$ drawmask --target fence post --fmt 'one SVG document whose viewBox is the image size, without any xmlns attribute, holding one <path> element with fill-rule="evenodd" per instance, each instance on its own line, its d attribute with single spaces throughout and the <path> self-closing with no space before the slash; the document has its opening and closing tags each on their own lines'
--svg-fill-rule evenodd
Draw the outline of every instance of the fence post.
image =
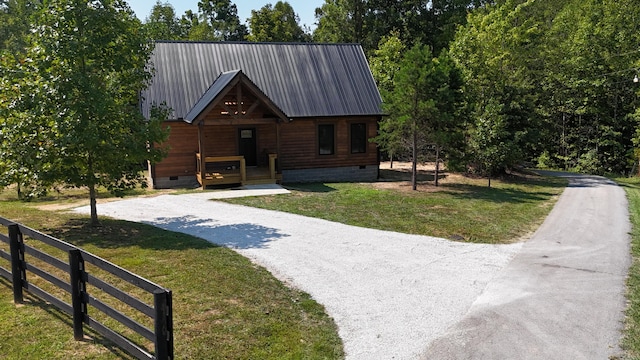
<svg viewBox="0 0 640 360">
<path fill-rule="evenodd" d="M 23 304 L 23 287 L 26 281 L 26 275 L 23 237 L 18 224 L 13 223 L 8 225 L 8 229 L 10 241 L 10 250 L 12 269 L 12 277 L 14 300 L 15 304 Z"/>
<path fill-rule="evenodd" d="M 73 327 L 75 340 L 83 340 L 84 336 L 83 329 L 84 318 L 87 313 L 86 295 L 85 268 L 84 262 L 81 251 L 77 249 L 73 249 L 69 251 L 70 276 L 71 286 L 71 299 L 73 311 Z"/>
<path fill-rule="evenodd" d="M 155 321 L 155 358 L 159 360 L 173 360 L 174 356 L 173 341 L 172 301 L 172 293 L 170 290 L 156 289 L 154 293 Z"/>
</svg>

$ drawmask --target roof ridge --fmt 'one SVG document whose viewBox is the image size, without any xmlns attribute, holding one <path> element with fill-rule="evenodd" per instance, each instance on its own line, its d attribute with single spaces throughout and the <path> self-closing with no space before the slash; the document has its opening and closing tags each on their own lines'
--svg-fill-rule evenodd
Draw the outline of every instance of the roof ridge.
<svg viewBox="0 0 640 360">
<path fill-rule="evenodd" d="M 340 43 L 318 42 L 261 42 L 239 41 L 217 41 L 195 40 L 154 40 L 154 43 L 172 43 L 195 44 L 230 44 L 253 45 L 309 45 L 307 46 L 316 45 L 343 46 L 361 46 L 361 43 Z"/>
</svg>

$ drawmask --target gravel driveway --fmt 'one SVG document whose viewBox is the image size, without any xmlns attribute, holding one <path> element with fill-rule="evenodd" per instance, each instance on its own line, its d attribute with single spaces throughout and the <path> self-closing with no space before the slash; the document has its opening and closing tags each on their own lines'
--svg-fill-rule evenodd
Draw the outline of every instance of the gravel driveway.
<svg viewBox="0 0 640 360">
<path fill-rule="evenodd" d="M 344 343 L 347 359 L 418 359 L 427 344 L 442 335 L 465 315 L 486 287 L 521 249 L 523 244 L 491 245 L 458 243 L 436 238 L 367 229 L 301 216 L 228 204 L 209 200 L 217 193 L 205 192 L 185 195 L 165 195 L 148 198 L 138 198 L 99 204 L 99 215 L 147 223 L 169 230 L 190 234 L 233 249 L 271 271 L 277 278 L 312 295 L 335 320 Z M 87 214 L 88 206 L 76 210 Z"/>
<path fill-rule="evenodd" d="M 187 233 L 233 249 L 268 269 L 278 278 L 312 295 L 336 321 L 348 359 L 603 359 L 618 355 L 625 301 L 625 280 L 630 262 L 629 243 L 630 226 L 625 195 L 622 189 L 604 178 L 554 173 L 570 178 L 570 184 L 544 223 L 528 242 L 508 245 L 487 245 L 458 243 L 436 238 L 367 229 L 301 216 L 222 203 L 209 200 L 218 194 L 209 192 L 132 199 L 98 205 L 100 214 L 154 225 L 170 230 Z M 88 213 L 88 206 L 77 210 Z"/>
</svg>

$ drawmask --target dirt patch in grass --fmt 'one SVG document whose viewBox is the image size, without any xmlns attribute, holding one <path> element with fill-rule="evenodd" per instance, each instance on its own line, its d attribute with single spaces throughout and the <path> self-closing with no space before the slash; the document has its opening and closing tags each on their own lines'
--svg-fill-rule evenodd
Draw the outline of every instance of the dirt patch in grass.
<svg viewBox="0 0 640 360">
<path fill-rule="evenodd" d="M 446 185 L 455 184 L 463 184 L 475 182 L 479 180 L 470 178 L 458 173 L 451 173 L 447 172 L 443 164 L 440 165 L 439 182 L 439 186 L 436 187 L 434 182 L 435 172 L 435 163 L 419 163 L 417 166 L 417 192 L 425 193 L 453 190 Z M 412 167 L 412 162 L 404 162 L 394 161 L 392 168 L 390 162 L 382 162 L 380 165 L 380 177 L 379 181 L 373 184 L 374 188 L 413 192 L 411 183 Z"/>
</svg>

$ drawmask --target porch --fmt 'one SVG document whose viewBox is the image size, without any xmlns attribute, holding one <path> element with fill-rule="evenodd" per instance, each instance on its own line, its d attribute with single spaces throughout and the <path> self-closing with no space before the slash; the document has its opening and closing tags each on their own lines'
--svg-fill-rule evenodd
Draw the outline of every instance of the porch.
<svg viewBox="0 0 640 360">
<path fill-rule="evenodd" d="M 244 185 L 273 184 L 281 182 L 283 176 L 277 173 L 277 154 L 268 154 L 268 167 L 260 166 L 246 166 L 246 161 L 244 156 L 202 157 L 200 153 L 196 153 L 196 161 L 197 167 L 196 176 L 199 183 L 204 189 L 206 186 L 238 184 Z"/>
</svg>

